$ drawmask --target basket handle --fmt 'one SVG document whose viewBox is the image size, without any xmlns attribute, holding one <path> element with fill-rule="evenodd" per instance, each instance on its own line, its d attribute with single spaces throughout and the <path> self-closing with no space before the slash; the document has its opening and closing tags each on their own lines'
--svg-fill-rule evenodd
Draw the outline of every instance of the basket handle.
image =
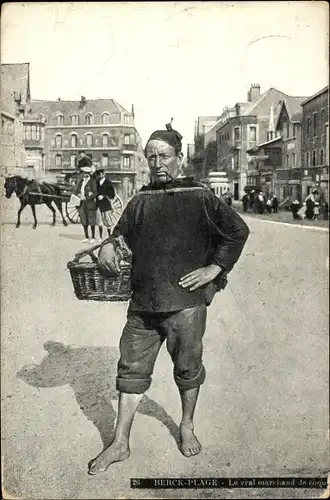
<svg viewBox="0 0 330 500">
<path fill-rule="evenodd" d="M 75 253 L 75 256 L 73 260 L 74 262 L 78 262 L 80 258 L 81 258 L 84 256 L 89 255 L 91 258 L 93 262 L 98 262 L 98 260 L 94 253 L 94 251 L 101 247 L 101 244 L 97 244 L 86 250 L 86 249 L 81 250 Z"/>
</svg>

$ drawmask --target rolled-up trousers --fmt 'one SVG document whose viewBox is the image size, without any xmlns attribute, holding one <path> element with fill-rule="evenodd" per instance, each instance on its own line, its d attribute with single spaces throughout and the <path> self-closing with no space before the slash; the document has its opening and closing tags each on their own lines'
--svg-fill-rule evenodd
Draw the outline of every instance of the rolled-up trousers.
<svg viewBox="0 0 330 500">
<path fill-rule="evenodd" d="M 118 363 L 117 379 L 116 384 L 119 392 L 142 394 L 150 387 L 154 365 L 163 342 L 166 341 L 166 347 L 172 359 L 174 379 L 179 389 L 186 390 L 200 386 L 205 381 L 205 369 L 202 362 L 203 348 L 202 339 L 205 331 L 206 321 L 206 304 L 195 307 L 168 313 L 147 313 L 128 310 L 127 322 L 123 330 L 120 342 L 120 359 Z"/>
</svg>

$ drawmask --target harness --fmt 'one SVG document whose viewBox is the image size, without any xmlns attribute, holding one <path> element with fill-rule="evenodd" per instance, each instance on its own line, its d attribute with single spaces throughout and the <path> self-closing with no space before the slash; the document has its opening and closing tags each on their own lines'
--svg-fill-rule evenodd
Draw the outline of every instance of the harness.
<svg viewBox="0 0 330 500">
<path fill-rule="evenodd" d="M 20 193 L 18 193 L 18 190 L 17 179 L 15 179 L 15 191 L 17 195 L 17 196 L 19 199 L 23 197 L 26 194 L 27 190 L 27 185 L 24 186 L 22 192 Z"/>
<path fill-rule="evenodd" d="M 28 190 L 28 186 L 27 184 L 25 185 L 20 193 L 18 193 L 18 188 L 17 181 L 15 178 L 15 190 L 18 198 L 20 199 L 24 197 L 26 195 L 28 199 L 29 195 Z M 40 193 L 40 203 L 42 203 L 42 192 L 40 186 L 41 185 L 37 182 L 35 182 L 36 186 L 36 190 Z M 37 196 L 39 195 L 34 195 Z"/>
</svg>

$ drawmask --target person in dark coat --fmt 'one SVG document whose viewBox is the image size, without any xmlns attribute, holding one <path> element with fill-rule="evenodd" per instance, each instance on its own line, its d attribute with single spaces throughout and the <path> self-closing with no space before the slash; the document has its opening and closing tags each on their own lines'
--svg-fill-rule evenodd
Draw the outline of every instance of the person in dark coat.
<svg viewBox="0 0 330 500">
<path fill-rule="evenodd" d="M 250 198 L 248 194 L 246 193 L 245 193 L 242 199 L 243 207 L 243 212 L 247 212 L 248 210 L 249 205 L 250 201 Z"/>
<path fill-rule="evenodd" d="M 85 167 L 92 167 L 92 160 L 87 156 L 86 155 L 84 151 L 81 151 L 80 154 L 80 159 L 79 159 L 77 167 L 79 171 L 83 171 L 81 170 Z"/>
<path fill-rule="evenodd" d="M 313 198 L 312 197 L 308 197 L 306 200 L 306 218 L 310 220 L 313 219 L 315 202 Z"/>
<path fill-rule="evenodd" d="M 272 207 L 273 213 L 277 213 L 278 212 L 278 208 L 279 204 L 278 199 L 276 196 L 277 195 L 273 195 L 271 200 L 272 202 Z"/>
<path fill-rule="evenodd" d="M 113 223 L 112 213 L 112 209 L 111 200 L 113 200 L 115 196 L 115 191 L 112 182 L 106 178 L 104 169 L 101 168 L 96 170 L 97 190 L 97 207 L 101 214 L 102 221 L 104 225 L 107 229 L 109 238 L 111 235 L 111 227 Z M 103 234 L 100 234 L 101 239 Z"/>
<path fill-rule="evenodd" d="M 85 236 L 84 242 L 95 243 L 95 236 L 96 214 L 97 208 L 96 202 L 97 192 L 97 187 L 95 179 L 91 175 L 92 171 L 91 167 L 82 167 L 83 176 L 77 184 L 76 193 L 75 193 L 81 200 L 79 208 L 79 212 L 81 223 L 83 227 Z M 89 239 L 88 229 L 90 225 L 91 231 L 91 239 Z"/>
<path fill-rule="evenodd" d="M 301 205 L 300 203 L 296 198 L 291 205 L 290 207 L 292 212 L 293 218 L 294 219 L 300 219 L 300 217 L 298 213 L 301 207 Z"/>
<path fill-rule="evenodd" d="M 249 234 L 249 229 L 238 213 L 222 199 L 214 195 L 209 188 L 189 178 L 179 177 L 183 162 L 181 135 L 168 124 L 166 130 L 158 130 L 151 135 L 147 143 L 145 152 L 150 170 L 151 182 L 140 190 L 128 203 L 110 238 L 103 243 L 99 253 L 99 264 L 106 272 L 117 273 L 123 241 L 132 253 L 131 283 L 132 293 L 126 322 L 120 342 L 120 358 L 117 369 L 117 389 L 119 393 L 119 410 L 113 442 L 89 463 L 89 473 L 93 475 L 106 470 L 112 463 L 124 460 L 129 456 L 130 431 L 138 404 L 150 386 L 155 362 L 162 344 L 166 341 L 166 346 L 174 365 L 174 379 L 179 391 L 182 410 L 182 418 L 179 428 L 181 453 L 187 457 L 198 454 L 202 448 L 194 432 L 193 418 L 200 387 L 205 381 L 205 369 L 202 360 L 207 308 L 217 291 L 225 286 L 226 275 L 232 270 L 240 256 Z"/>
</svg>

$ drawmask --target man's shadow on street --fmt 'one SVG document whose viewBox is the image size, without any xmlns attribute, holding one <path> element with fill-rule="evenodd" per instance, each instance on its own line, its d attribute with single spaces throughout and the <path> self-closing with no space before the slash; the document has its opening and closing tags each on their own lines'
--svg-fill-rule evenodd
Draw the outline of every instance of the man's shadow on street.
<svg viewBox="0 0 330 500">
<path fill-rule="evenodd" d="M 112 442 L 114 435 L 116 412 L 113 407 L 112 400 L 118 400 L 118 393 L 116 389 L 116 370 L 119 357 L 118 349 L 111 347 L 85 347 L 67 346 L 58 342 L 49 341 L 44 344 L 44 348 L 48 353 L 39 365 L 26 365 L 17 373 L 18 377 L 31 386 L 39 388 L 46 388 L 63 386 L 69 384 L 73 389 L 77 403 L 84 414 L 97 428 L 105 448 Z M 179 448 L 179 430 L 177 425 L 161 406 L 145 394 L 138 407 L 137 411 L 141 414 L 153 417 L 166 426 Z"/>
</svg>

